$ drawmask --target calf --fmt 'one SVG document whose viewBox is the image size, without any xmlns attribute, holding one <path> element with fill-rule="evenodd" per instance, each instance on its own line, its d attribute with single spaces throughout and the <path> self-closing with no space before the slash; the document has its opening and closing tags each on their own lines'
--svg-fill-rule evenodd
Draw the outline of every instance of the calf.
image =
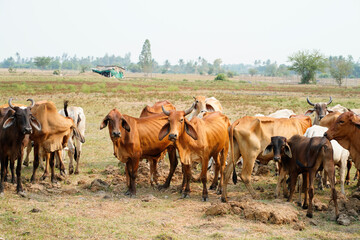
<svg viewBox="0 0 360 240">
<path fill-rule="evenodd" d="M 41 125 L 36 118 L 32 115 L 31 110 L 35 103 L 31 98 L 27 100 L 31 102 L 31 106 L 27 107 L 20 107 L 12 105 L 12 98 L 10 98 L 8 104 L 9 104 L 9 108 L 1 123 L 0 134 L 0 151 L 1 173 L 0 190 L 0 194 L 3 194 L 3 184 L 9 160 L 12 167 L 12 171 L 13 173 L 14 163 L 17 157 L 17 165 L 16 169 L 17 181 L 17 192 L 22 195 L 23 191 L 21 181 L 21 169 L 23 153 L 23 149 L 27 144 L 29 140 L 29 134 L 32 134 L 33 130 L 32 127 L 39 131 L 41 130 Z M 14 182 L 14 175 L 12 180 Z"/>
<path fill-rule="evenodd" d="M 345 181 L 345 174 L 348 163 L 349 155 L 350 155 L 349 151 L 345 149 L 335 140 L 330 140 L 333 150 L 333 157 L 335 165 L 339 166 L 340 170 L 340 175 L 341 193 L 345 195 L 344 185 Z M 308 128 L 304 135 L 304 136 L 309 138 L 314 137 L 322 137 L 324 134 L 328 129 L 329 128 L 318 126 L 319 125 L 315 125 L 309 128 Z M 326 184 L 326 174 L 323 179 L 324 184 Z"/>
<path fill-rule="evenodd" d="M 76 138 L 73 134 L 72 137 L 69 138 L 67 146 L 68 150 L 68 155 L 70 160 L 69 165 L 69 174 L 76 173 L 74 174 L 79 174 L 79 166 L 80 158 L 82 150 L 82 144 L 80 140 Z M 66 117 L 70 117 L 74 122 L 77 127 L 77 128 L 82 135 L 85 136 L 85 132 L 86 118 L 83 110 L 81 107 L 77 107 L 73 106 L 72 107 L 68 107 L 68 101 L 64 101 L 64 109 L 62 109 L 58 112 L 63 116 Z M 73 160 L 74 158 L 76 162 L 75 172 L 74 173 Z M 65 151 L 63 151 L 62 150 L 63 154 L 62 158 L 65 159 Z"/>
<path fill-rule="evenodd" d="M 213 182 L 210 188 L 215 190 L 218 184 L 218 175 L 220 170 L 221 178 L 217 193 L 221 195 L 224 175 L 225 162 L 229 146 L 229 141 L 228 128 L 230 124 L 229 120 L 226 116 L 219 112 L 215 112 L 207 114 L 202 118 L 195 117 L 190 121 L 184 117 L 191 112 L 194 106 L 194 103 L 192 107 L 184 111 L 168 111 L 163 108 L 163 112 L 168 116 L 168 121 L 159 132 L 159 140 L 164 139 L 168 134 L 168 139 L 172 141 L 178 151 L 183 168 L 182 198 L 189 196 L 190 188 L 191 171 L 190 164 L 194 161 L 201 161 L 202 167 L 200 178 L 203 184 L 202 201 L 208 201 L 207 180 L 207 169 L 210 156 L 215 160 L 215 173 Z"/>
<path fill-rule="evenodd" d="M 336 218 L 339 216 L 337 201 L 337 194 L 335 188 L 335 173 L 332 147 L 330 141 L 323 137 L 319 137 L 307 138 L 303 136 L 296 135 L 287 140 L 285 137 L 277 136 L 271 138 L 271 142 L 265 149 L 263 155 L 272 152 L 274 153 L 274 160 L 279 162 L 280 168 L 280 174 L 288 173 L 290 176 L 290 195 L 287 201 L 291 201 L 293 196 L 298 175 L 303 172 L 304 184 L 308 190 L 309 198 L 309 204 L 307 204 L 307 193 L 305 190 L 305 195 L 303 208 L 308 208 L 307 214 L 306 216 L 311 218 L 313 215 L 313 211 L 314 181 L 317 170 L 322 166 L 328 175 L 332 192 L 332 200 L 334 201 Z"/>
</svg>

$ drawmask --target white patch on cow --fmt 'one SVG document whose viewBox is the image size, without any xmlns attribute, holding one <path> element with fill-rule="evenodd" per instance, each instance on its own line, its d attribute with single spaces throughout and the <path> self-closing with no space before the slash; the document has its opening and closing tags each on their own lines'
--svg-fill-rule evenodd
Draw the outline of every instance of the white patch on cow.
<svg viewBox="0 0 360 240">
<path fill-rule="evenodd" d="M 28 107 L 21 106 L 19 108 L 24 110 Z"/>
</svg>

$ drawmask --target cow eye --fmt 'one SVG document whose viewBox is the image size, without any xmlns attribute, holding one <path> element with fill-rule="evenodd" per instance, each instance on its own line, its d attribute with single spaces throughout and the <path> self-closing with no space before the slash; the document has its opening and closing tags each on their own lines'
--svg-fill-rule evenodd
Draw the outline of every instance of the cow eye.
<svg viewBox="0 0 360 240">
<path fill-rule="evenodd" d="M 184 120 L 185 119 L 180 119 L 180 122 L 183 122 Z"/>
<path fill-rule="evenodd" d="M 338 122 L 341 124 L 343 124 L 345 122 L 341 120 L 341 121 Z"/>
</svg>

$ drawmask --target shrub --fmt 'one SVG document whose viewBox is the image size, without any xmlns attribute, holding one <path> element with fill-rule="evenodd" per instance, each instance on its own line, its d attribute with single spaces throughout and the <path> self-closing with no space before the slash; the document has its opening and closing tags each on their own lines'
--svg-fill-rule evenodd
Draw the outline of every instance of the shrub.
<svg viewBox="0 0 360 240">
<path fill-rule="evenodd" d="M 179 91 L 179 87 L 177 86 L 175 86 L 171 85 L 173 86 L 168 86 L 167 91 Z"/>
<path fill-rule="evenodd" d="M 227 77 L 232 78 L 235 76 L 235 73 L 231 71 L 228 71 L 227 73 Z"/>
<path fill-rule="evenodd" d="M 53 75 L 60 75 L 60 70 L 58 69 L 53 71 Z"/>
<path fill-rule="evenodd" d="M 8 69 L 9 73 L 16 73 L 16 68 L 10 67 Z"/>
<path fill-rule="evenodd" d="M 219 81 L 224 81 L 228 80 L 226 75 L 223 73 L 219 73 L 215 78 L 214 80 Z"/>
</svg>

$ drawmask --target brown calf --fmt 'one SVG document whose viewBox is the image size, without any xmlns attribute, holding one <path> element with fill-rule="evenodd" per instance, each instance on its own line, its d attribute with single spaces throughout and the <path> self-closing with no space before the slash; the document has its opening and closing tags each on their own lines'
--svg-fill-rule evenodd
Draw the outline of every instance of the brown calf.
<svg viewBox="0 0 360 240">
<path fill-rule="evenodd" d="M 291 201 L 293 196 L 298 176 L 301 172 L 303 175 L 304 185 L 307 187 L 309 196 L 309 204 L 307 204 L 307 190 L 305 193 L 303 208 L 308 208 L 307 214 L 306 216 L 311 218 L 313 215 L 313 207 L 314 185 L 315 175 L 318 169 L 322 166 L 325 171 L 328 175 L 332 192 L 332 200 L 334 201 L 336 217 L 338 217 L 339 213 L 337 203 L 337 194 L 335 188 L 335 172 L 332 146 L 329 140 L 323 137 L 316 137 L 308 138 L 303 136 L 295 135 L 287 141 L 285 137 L 277 136 L 271 138 L 271 142 L 264 151 L 265 154 L 272 152 L 274 153 L 274 160 L 279 162 L 280 168 L 280 174 L 288 173 L 290 176 L 290 195 L 287 201 Z"/>
</svg>

